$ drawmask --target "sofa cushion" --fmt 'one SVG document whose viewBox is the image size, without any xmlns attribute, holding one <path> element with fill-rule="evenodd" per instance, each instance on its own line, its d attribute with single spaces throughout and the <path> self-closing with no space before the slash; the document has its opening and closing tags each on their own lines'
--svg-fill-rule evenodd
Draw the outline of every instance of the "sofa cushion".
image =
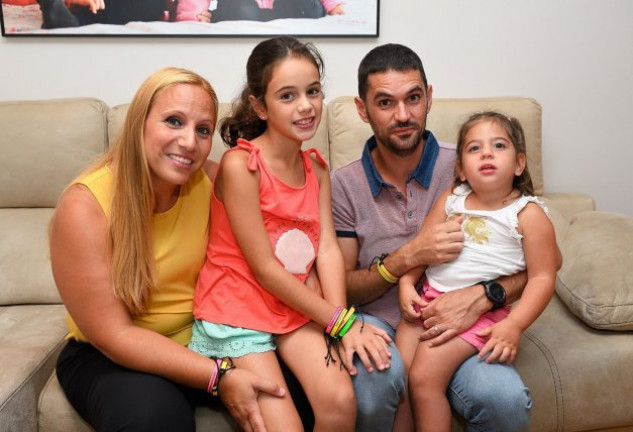
<svg viewBox="0 0 633 432">
<path fill-rule="evenodd" d="M 53 212 L 53 208 L 31 209 L 21 209 L 7 208 L 0 210 L 0 304 L 5 305 L 17 304 L 56 303 L 61 303 L 60 298 L 53 279 L 49 257 L 48 246 L 48 224 Z"/>
<path fill-rule="evenodd" d="M 561 246 L 564 263 L 558 274 L 557 293 L 573 313 L 589 326 L 598 329 L 621 330 L 633 330 L 633 265 L 633 218 L 622 215 L 592 211 L 581 213 L 573 217 Z"/>
<path fill-rule="evenodd" d="M 2 339 L 0 354 L 0 384 L 0 431 L 37 431 L 36 416 L 37 398 L 54 368 L 57 357 L 64 343 L 64 338 L 67 332 L 65 321 L 66 311 L 63 305 L 15 305 L 17 306 L 0 307 L 0 332 Z"/>
<path fill-rule="evenodd" d="M 544 312 L 523 335 L 515 366 L 519 374 L 529 389 L 533 400 L 531 431 L 630 431 L 633 424 L 633 412 L 630 401 L 633 372 L 630 367 L 630 361 L 633 357 L 633 333 L 595 330 L 581 323 L 565 306 L 558 296 L 554 297 Z"/>
<path fill-rule="evenodd" d="M 72 179 L 76 176 L 90 163 L 102 154 L 106 140 L 106 114 L 107 106 L 100 100 L 87 98 L 16 102 L 0 102 L 0 151 L 2 155 L 0 159 L 0 207 L 54 207 L 59 195 Z"/>
</svg>

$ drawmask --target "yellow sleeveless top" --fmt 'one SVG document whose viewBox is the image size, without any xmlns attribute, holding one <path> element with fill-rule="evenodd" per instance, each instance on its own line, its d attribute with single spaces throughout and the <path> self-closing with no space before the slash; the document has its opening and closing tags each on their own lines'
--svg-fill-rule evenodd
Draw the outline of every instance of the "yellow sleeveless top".
<svg viewBox="0 0 633 432">
<path fill-rule="evenodd" d="M 191 328 L 193 321 L 193 295 L 199 271 L 204 262 L 208 239 L 211 182 L 204 171 L 200 170 L 192 176 L 189 182 L 181 187 L 180 195 L 175 205 L 169 211 L 153 215 L 153 240 L 158 282 L 158 288 L 152 292 L 147 313 L 134 319 L 135 324 L 164 335 L 184 345 L 188 344 L 191 336 Z M 109 220 L 114 177 L 106 166 L 77 180 L 79 184 L 84 185 L 93 193 Z M 70 338 L 83 342 L 88 342 L 69 315 L 67 321 Z"/>
</svg>

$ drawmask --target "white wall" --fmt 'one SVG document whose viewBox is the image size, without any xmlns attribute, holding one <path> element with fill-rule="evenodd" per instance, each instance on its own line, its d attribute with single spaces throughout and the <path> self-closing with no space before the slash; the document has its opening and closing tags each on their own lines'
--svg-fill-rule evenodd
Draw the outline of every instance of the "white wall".
<svg viewBox="0 0 633 432">
<path fill-rule="evenodd" d="M 543 105 L 544 166 L 547 192 L 584 192 L 596 198 L 598 209 L 633 215 L 633 181 L 629 179 L 633 157 L 633 4 L 630 0 L 382 0 L 379 38 L 313 39 L 326 58 L 326 98 L 356 93 L 356 68 L 363 55 L 376 44 L 398 42 L 411 46 L 421 55 L 436 97 L 525 96 L 537 98 Z M 0 100 L 92 96 L 100 98 L 112 105 L 129 101 L 141 81 L 155 69 L 168 65 L 188 67 L 208 77 L 216 88 L 221 100 L 231 100 L 243 82 L 244 66 L 248 54 L 258 39 L 201 38 L 0 38 Z"/>
</svg>

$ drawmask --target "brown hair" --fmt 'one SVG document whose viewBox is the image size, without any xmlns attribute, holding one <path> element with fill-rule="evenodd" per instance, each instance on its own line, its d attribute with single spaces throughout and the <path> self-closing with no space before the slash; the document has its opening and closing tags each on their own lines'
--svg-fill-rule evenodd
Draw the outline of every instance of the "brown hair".
<svg viewBox="0 0 633 432">
<path fill-rule="evenodd" d="M 248 97 L 252 96 L 263 104 L 267 88 L 272 76 L 274 67 L 282 61 L 289 57 L 304 58 L 313 63 L 318 71 L 321 80 L 324 72 L 323 60 L 315 46 L 310 43 L 303 43 L 291 36 L 280 36 L 262 41 L 254 48 L 247 61 L 246 83 L 239 98 L 233 103 L 232 114 L 222 119 L 219 126 L 220 135 L 225 143 L 230 147 L 235 147 L 239 138 L 250 140 L 259 136 L 266 130 L 267 125 L 266 121 L 259 118 L 255 112 Z"/>
<path fill-rule="evenodd" d="M 513 145 L 517 155 L 522 154 L 526 155 L 526 165 L 521 175 L 515 177 L 512 186 L 524 195 L 534 195 L 534 190 L 527 163 L 527 155 L 526 144 L 523 129 L 520 123 L 517 119 L 495 111 L 483 111 L 471 115 L 461 127 L 459 131 L 457 145 L 457 156 L 460 161 L 465 143 L 465 139 L 467 134 L 473 126 L 482 122 L 487 121 L 493 122 L 504 129 Z M 456 174 L 455 183 L 457 185 L 468 182 L 461 180 Z"/>
</svg>

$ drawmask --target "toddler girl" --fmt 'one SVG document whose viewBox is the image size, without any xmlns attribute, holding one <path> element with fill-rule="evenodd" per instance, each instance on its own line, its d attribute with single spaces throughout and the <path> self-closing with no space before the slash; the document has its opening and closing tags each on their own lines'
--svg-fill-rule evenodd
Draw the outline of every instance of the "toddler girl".
<svg viewBox="0 0 633 432">
<path fill-rule="evenodd" d="M 401 277 L 399 298 L 402 317 L 396 335 L 396 343 L 408 371 L 409 400 L 397 412 L 395 431 L 411 430 L 411 409 L 417 431 L 450 431 L 451 411 L 445 393 L 453 374 L 461 363 L 475 353 L 487 362 L 513 363 L 521 335 L 543 311 L 554 292 L 555 276 L 561 262 L 553 227 L 547 216 L 545 207 L 533 194 L 532 182 L 528 172 L 525 142 L 522 128 L 517 120 L 495 112 L 484 112 L 472 115 L 461 128 L 457 148 L 456 180 L 454 188 L 444 193 L 434 205 L 425 223 L 438 223 L 450 218 L 460 218 L 465 239 L 463 249 L 456 261 L 413 270 Z M 498 290 L 503 295 L 502 287 L 495 286 L 494 278 L 514 274 L 527 268 L 528 281 L 521 299 L 511 310 L 500 301 L 467 331 L 441 345 L 420 343 L 421 310 L 433 299 L 445 292 L 482 284 L 486 290 Z M 421 298 L 414 286 L 423 274 Z M 445 330 L 433 325 L 433 330 L 438 334 Z"/>
</svg>

